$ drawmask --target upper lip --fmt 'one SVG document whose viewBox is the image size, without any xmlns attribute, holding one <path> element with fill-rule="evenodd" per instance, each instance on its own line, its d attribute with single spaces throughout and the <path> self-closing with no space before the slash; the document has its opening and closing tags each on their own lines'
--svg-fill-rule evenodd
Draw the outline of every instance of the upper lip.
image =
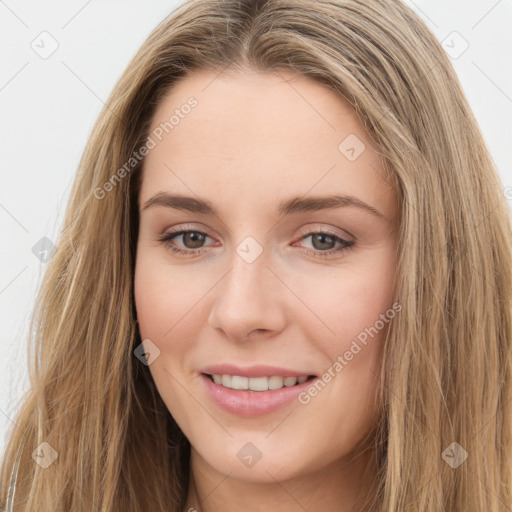
<svg viewBox="0 0 512 512">
<path fill-rule="evenodd" d="M 199 370 L 203 373 L 213 375 L 213 374 L 239 376 L 251 378 L 276 376 L 289 377 L 297 377 L 314 375 L 314 373 L 280 367 L 264 365 L 255 365 L 248 367 L 242 367 L 227 363 L 225 364 L 212 365 Z"/>
</svg>

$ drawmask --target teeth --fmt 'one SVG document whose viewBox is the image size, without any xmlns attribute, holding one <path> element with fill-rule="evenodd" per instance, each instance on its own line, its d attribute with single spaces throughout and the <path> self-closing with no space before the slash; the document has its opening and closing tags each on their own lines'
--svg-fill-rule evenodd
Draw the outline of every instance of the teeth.
<svg viewBox="0 0 512 512">
<path fill-rule="evenodd" d="M 249 389 L 249 380 L 247 377 L 237 376 L 233 376 L 231 379 L 231 386 L 229 387 L 236 389 L 245 390 Z"/>
<path fill-rule="evenodd" d="M 268 379 L 268 388 L 272 390 L 275 389 L 279 389 L 283 387 L 283 384 L 284 378 L 279 376 L 273 376 Z"/>
<path fill-rule="evenodd" d="M 216 374 L 212 375 L 214 382 L 228 388 L 239 390 L 264 391 L 279 389 L 286 387 L 290 387 L 305 382 L 308 378 L 307 376 L 297 377 L 286 377 L 276 376 L 251 378 L 240 376 L 223 375 Z"/>
<path fill-rule="evenodd" d="M 266 377 L 260 377 L 258 378 L 248 378 L 249 389 L 253 391 L 265 391 L 269 389 L 268 382 L 268 378 Z M 232 385 L 233 389 L 240 389 L 233 386 Z"/>
<path fill-rule="evenodd" d="M 297 378 L 295 377 L 287 377 L 285 378 L 284 379 L 284 386 L 289 387 L 290 387 L 296 384 L 297 382 Z"/>
</svg>

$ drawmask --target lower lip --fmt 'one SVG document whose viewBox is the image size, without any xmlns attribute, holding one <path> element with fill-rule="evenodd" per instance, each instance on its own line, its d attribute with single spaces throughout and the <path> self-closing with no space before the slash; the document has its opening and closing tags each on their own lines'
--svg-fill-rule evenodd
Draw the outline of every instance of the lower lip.
<svg viewBox="0 0 512 512">
<path fill-rule="evenodd" d="M 221 408 L 233 414 L 248 417 L 253 417 L 273 412 L 287 405 L 296 400 L 298 395 L 306 389 L 317 379 L 309 379 L 303 383 L 288 387 L 284 387 L 276 390 L 261 391 L 239 390 L 231 389 L 215 383 L 205 374 L 199 375 L 206 386 L 206 390 L 212 400 Z"/>
</svg>

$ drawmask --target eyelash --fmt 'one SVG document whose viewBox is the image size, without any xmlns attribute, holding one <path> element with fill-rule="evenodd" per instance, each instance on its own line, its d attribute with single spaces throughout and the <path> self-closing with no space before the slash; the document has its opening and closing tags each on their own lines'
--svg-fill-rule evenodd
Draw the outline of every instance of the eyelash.
<svg viewBox="0 0 512 512">
<path fill-rule="evenodd" d="M 340 253 L 351 248 L 353 246 L 354 242 L 346 240 L 326 230 L 320 229 L 321 230 L 305 232 L 300 240 L 303 240 L 312 235 L 319 234 L 324 234 L 334 239 L 334 241 L 342 244 L 342 246 L 337 249 L 333 249 L 326 251 L 320 251 L 308 249 L 305 250 L 306 254 L 317 257 L 327 257 L 336 253 Z M 184 234 L 193 232 L 208 237 L 207 233 L 194 229 L 187 229 L 169 233 L 157 240 L 163 243 L 165 247 L 169 249 L 172 253 L 187 256 L 187 255 L 200 254 L 203 248 L 195 249 L 197 250 L 181 249 L 173 245 L 173 239 Z"/>
</svg>

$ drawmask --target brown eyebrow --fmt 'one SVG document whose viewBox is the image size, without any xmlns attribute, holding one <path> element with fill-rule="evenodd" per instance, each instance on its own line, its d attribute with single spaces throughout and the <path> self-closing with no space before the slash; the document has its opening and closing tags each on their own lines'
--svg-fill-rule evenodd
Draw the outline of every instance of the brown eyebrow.
<svg viewBox="0 0 512 512">
<path fill-rule="evenodd" d="M 282 201 L 277 207 L 276 212 L 279 215 L 284 215 L 318 211 L 337 208 L 341 207 L 352 206 L 365 210 L 380 218 L 385 219 L 384 215 L 372 206 L 353 196 L 347 195 L 326 195 L 328 196 L 302 197 L 296 197 Z M 210 201 L 177 194 L 170 194 L 163 192 L 159 192 L 148 200 L 143 206 L 142 211 L 154 206 L 160 206 L 212 216 L 220 218 L 219 214 Z"/>
</svg>

